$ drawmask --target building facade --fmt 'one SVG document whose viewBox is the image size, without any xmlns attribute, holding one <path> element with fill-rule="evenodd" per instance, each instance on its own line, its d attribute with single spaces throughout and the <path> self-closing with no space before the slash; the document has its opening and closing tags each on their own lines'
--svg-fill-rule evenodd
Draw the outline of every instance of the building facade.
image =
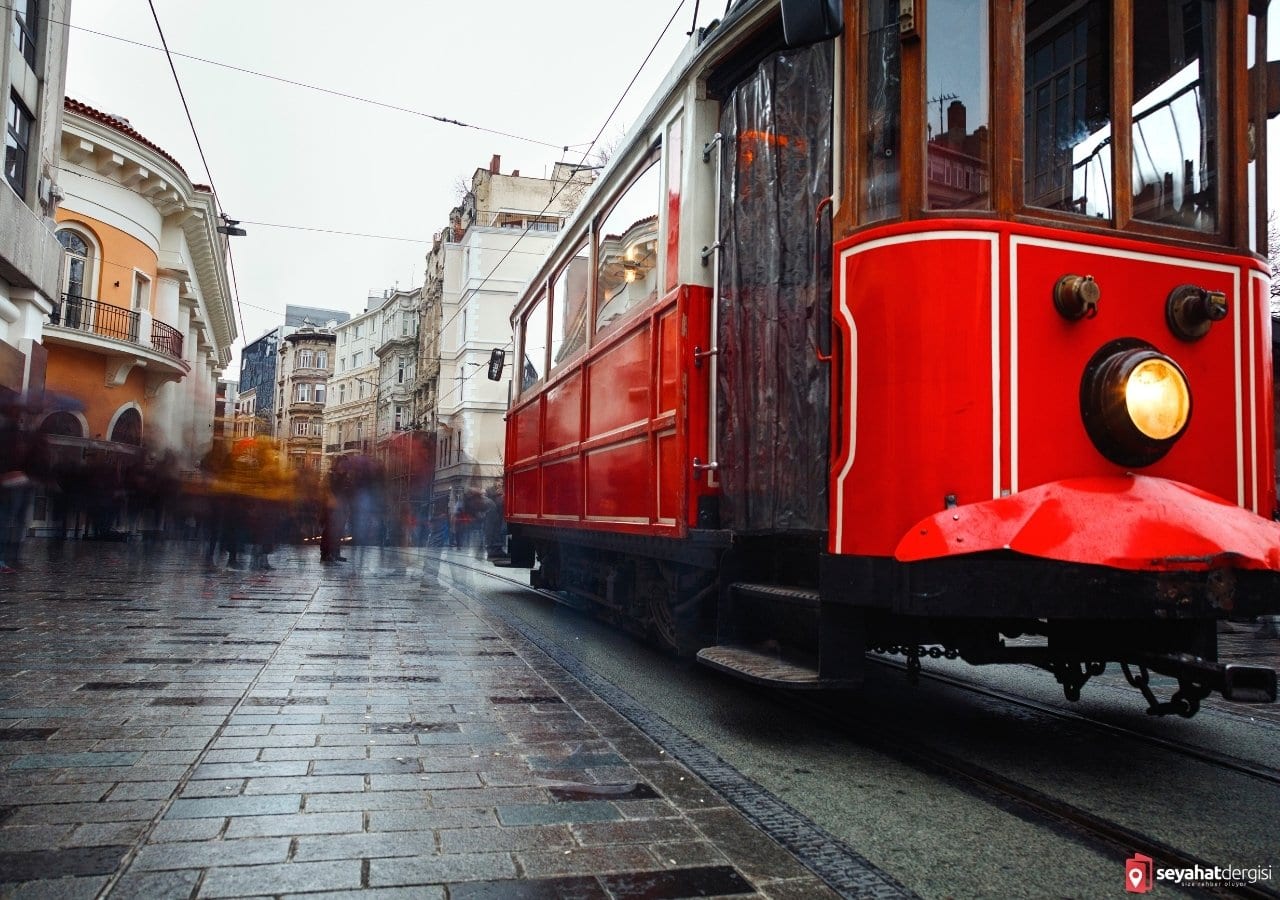
<svg viewBox="0 0 1280 900">
<path fill-rule="evenodd" d="M 330 377 L 333 373 L 336 336 L 333 330 L 306 325 L 285 336 L 280 349 L 280 360 L 276 399 L 276 431 L 286 467 L 293 470 L 320 472 L 323 456 L 323 415 Z"/>
<path fill-rule="evenodd" d="M 192 182 L 178 162 L 135 130 L 127 120 L 66 99 L 60 143 L 63 201 L 56 213 L 56 239 L 60 246 L 60 291 L 44 325 L 47 397 L 58 398 L 45 405 L 46 428 L 69 453 L 94 454 L 98 459 L 136 455 L 142 446 L 173 457 L 181 469 L 194 469 L 213 444 L 218 379 L 237 333 L 226 261 L 225 237 L 216 232 L 220 212 L 210 188 Z"/>
<path fill-rule="evenodd" d="M 290 305 L 285 306 L 285 321 L 245 346 L 241 354 L 239 378 L 239 390 L 245 392 L 255 388 L 254 407 L 259 418 L 255 434 L 283 439 L 276 429 L 278 407 L 274 403 L 277 390 L 280 350 L 285 337 L 300 327 L 305 326 L 333 328 L 349 319 L 350 313 L 338 310 Z"/>
<path fill-rule="evenodd" d="M 418 423 L 414 415 L 413 399 L 415 375 L 417 364 L 422 288 L 409 291 L 393 290 L 378 311 L 378 334 L 375 352 L 378 362 L 375 443 L 381 443 L 403 432 L 416 429 Z"/>
<path fill-rule="evenodd" d="M 4 183 L 0 185 L 0 404 L 17 400 L 38 407 L 42 398 L 46 366 L 43 327 L 58 298 L 63 252 L 54 235 L 54 217 L 60 195 L 58 161 L 59 135 L 62 123 L 70 0 L 14 0 L 0 15 L 0 96 L 6 111 L 4 167 Z"/>
<path fill-rule="evenodd" d="M 380 340 L 380 308 L 387 298 L 386 293 L 369 294 L 365 310 L 336 327 L 336 365 L 331 379 L 324 413 L 326 436 L 325 441 L 326 469 L 337 455 L 372 452 L 376 412 L 379 360 L 376 353 Z"/>
<path fill-rule="evenodd" d="M 500 485 L 504 461 L 505 417 L 515 365 L 507 365 L 499 382 L 486 378 L 491 352 L 502 349 L 512 361 L 510 315 L 519 292 L 537 269 L 565 221 L 592 182 L 594 172 L 559 163 L 547 179 L 500 173 L 500 158 L 495 156 L 487 169 L 477 169 L 461 205 L 450 212 L 450 225 L 437 236 L 427 258 L 427 274 L 422 293 L 420 371 L 412 392 L 416 419 L 434 432 L 436 441 L 431 515 L 449 515 L 468 491 Z"/>
</svg>

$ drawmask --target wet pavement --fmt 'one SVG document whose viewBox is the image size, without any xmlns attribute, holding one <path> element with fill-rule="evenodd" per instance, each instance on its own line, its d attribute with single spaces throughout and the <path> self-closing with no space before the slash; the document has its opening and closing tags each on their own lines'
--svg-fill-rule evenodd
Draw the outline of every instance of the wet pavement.
<svg viewBox="0 0 1280 900">
<path fill-rule="evenodd" d="M 419 552 L 347 548 L 348 562 L 322 566 L 315 549 L 287 548 L 273 555 L 271 572 L 204 567 L 196 544 L 29 543 L 21 573 L 0 580 L 0 897 L 123 897 L 360 896 L 432 898 L 672 898 L 692 896 L 832 897 L 836 894 L 711 787 L 473 596 L 437 579 L 438 560 Z M 878 894 L 902 895 L 891 882 Z"/>
</svg>

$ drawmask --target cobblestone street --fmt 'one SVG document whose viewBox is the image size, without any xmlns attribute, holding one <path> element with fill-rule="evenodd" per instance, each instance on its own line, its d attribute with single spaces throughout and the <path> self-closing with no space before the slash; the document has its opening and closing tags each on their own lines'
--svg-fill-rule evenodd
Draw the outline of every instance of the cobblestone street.
<svg viewBox="0 0 1280 900">
<path fill-rule="evenodd" d="M 421 898 L 765 896 L 779 898 L 834 896 L 820 881 L 618 713 L 474 600 L 442 585 L 417 551 L 347 549 L 348 562 L 322 567 L 315 549 L 287 548 L 273 555 L 271 572 L 204 568 L 195 544 L 28 543 L 21 572 L 0 583 L 0 897 L 241 897 L 326 892 Z"/>
</svg>

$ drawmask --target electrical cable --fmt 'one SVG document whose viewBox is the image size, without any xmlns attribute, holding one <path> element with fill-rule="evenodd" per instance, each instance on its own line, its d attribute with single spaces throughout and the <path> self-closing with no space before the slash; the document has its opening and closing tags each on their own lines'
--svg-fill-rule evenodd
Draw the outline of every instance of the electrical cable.
<svg viewBox="0 0 1280 900">
<path fill-rule="evenodd" d="M 603 134 L 609 123 L 620 107 L 679 14 L 688 0 L 680 0 L 670 18 L 641 63 L 588 147 L 583 153 L 579 165 L 586 159 Z M 520 237 L 498 261 L 475 290 L 479 291 L 495 273 L 521 239 L 530 232 L 530 227 L 526 226 Z M 569 178 L 552 195 L 539 215 L 545 214 L 560 194 L 573 182 Z M 441 333 L 462 313 L 461 303 L 459 310 L 446 322 L 440 326 Z M 472 372 L 459 380 L 458 389 L 459 393 L 463 384 L 477 373 Z M 452 395 L 452 391 L 448 394 L 441 393 L 437 398 L 437 407 L 446 399 Z M 514 340 L 507 343 L 513 346 Z"/>
<path fill-rule="evenodd" d="M 451 118 L 405 107 L 252 69 L 180 52 L 170 50 L 167 46 L 159 47 L 117 35 L 73 24 L 42 15 L 43 21 L 141 48 L 165 53 L 170 59 L 174 56 L 260 78 L 353 101 L 432 120 L 439 123 L 461 127 L 555 149 L 561 149 L 566 146 L 582 146 L 559 144 L 487 127 L 464 122 Z M 0 9 L 13 11 L 16 7 L 0 4 Z"/>
<path fill-rule="evenodd" d="M 167 43 L 153 0 L 147 0 L 162 44 L 194 139 L 213 195 L 216 209 L 220 210 L 224 209 L 219 197 L 203 146 L 200 139 L 172 57 L 169 52 Z M 232 276 L 232 297 L 240 323 L 241 336 L 245 331 L 244 318 L 239 299 L 238 290 L 234 274 L 234 260 L 231 249 L 231 241 L 227 239 L 226 244 L 229 266 Z"/>
</svg>

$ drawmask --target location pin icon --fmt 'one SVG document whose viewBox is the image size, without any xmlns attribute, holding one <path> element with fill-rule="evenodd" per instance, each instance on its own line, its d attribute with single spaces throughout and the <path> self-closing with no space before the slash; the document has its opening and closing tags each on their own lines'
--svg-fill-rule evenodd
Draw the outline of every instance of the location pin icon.
<svg viewBox="0 0 1280 900">
<path fill-rule="evenodd" d="M 1141 867 L 1135 866 L 1128 870 L 1128 877 L 1134 888 L 1137 888 L 1142 882 L 1144 875 L 1144 871 Z"/>
</svg>

